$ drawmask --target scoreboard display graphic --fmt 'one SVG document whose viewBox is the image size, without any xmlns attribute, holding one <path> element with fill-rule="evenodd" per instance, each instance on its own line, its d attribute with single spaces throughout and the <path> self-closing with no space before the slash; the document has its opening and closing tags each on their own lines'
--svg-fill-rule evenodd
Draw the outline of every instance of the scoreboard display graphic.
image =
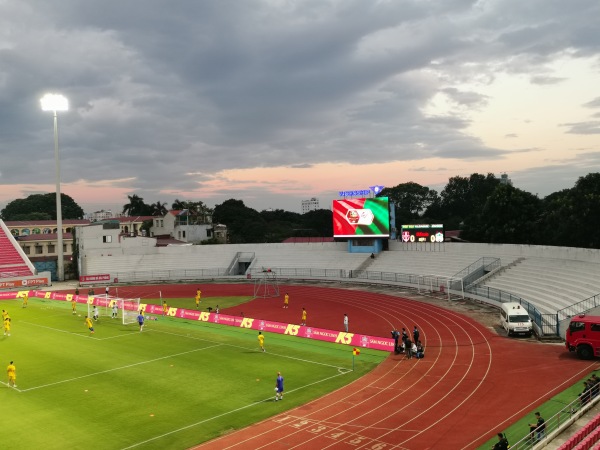
<svg viewBox="0 0 600 450">
<path fill-rule="evenodd" d="M 443 224 L 419 224 L 415 225 L 401 225 L 401 241 L 408 243 L 442 243 L 445 239 Z"/>
<path fill-rule="evenodd" d="M 337 200 L 333 200 L 333 227 L 334 237 L 344 238 L 367 237 L 390 237 L 389 201 L 387 197 L 380 197 L 378 198 L 368 198 Z"/>
</svg>

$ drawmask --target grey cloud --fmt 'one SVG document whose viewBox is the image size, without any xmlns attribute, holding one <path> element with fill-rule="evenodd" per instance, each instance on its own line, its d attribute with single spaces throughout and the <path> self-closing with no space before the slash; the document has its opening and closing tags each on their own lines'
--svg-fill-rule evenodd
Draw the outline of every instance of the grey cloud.
<svg viewBox="0 0 600 450">
<path fill-rule="evenodd" d="M 58 117 L 64 182 L 79 180 L 134 179 L 130 186 L 149 201 L 166 192 L 190 191 L 203 186 L 220 170 L 283 166 L 308 169 L 319 163 L 407 161 L 433 157 L 478 160 L 502 158 L 508 150 L 488 147 L 469 132 L 469 109 L 483 107 L 489 98 L 460 86 L 474 82 L 487 84 L 504 71 L 527 74 L 532 83 L 552 85 L 561 81 L 547 66 L 557 55 L 568 50 L 582 56 L 599 54 L 600 37 L 595 30 L 600 12 L 597 1 L 582 0 L 576 8 L 557 0 L 478 2 L 468 0 L 385 2 L 346 1 L 274 2 L 256 0 L 182 1 L 175 5 L 155 0 L 88 2 L 64 0 L 59 4 L 35 0 L 5 3 L 0 21 L 0 113 L 1 153 L 13 156 L 2 160 L 0 183 L 21 183 L 26 174 L 36 173 L 36 183 L 53 183 L 52 117 L 39 110 L 39 99 L 46 90 L 61 91 L 70 98 L 72 109 Z M 441 91 L 451 98 L 457 108 L 452 114 L 429 117 L 423 107 Z M 275 195 L 266 184 L 249 192 L 234 190 L 219 195 L 266 197 Z M 597 133 L 598 123 L 565 124 L 570 133 Z M 585 105 L 597 108 L 598 98 Z"/>
</svg>

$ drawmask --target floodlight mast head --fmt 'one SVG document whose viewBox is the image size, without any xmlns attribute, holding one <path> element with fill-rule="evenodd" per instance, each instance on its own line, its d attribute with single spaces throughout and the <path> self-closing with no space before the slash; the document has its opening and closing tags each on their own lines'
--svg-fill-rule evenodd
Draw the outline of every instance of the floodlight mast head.
<svg viewBox="0 0 600 450">
<path fill-rule="evenodd" d="M 69 107 L 67 98 L 60 94 L 46 94 L 40 99 L 42 111 L 55 111 L 53 112 L 62 111 L 68 111 Z"/>
</svg>

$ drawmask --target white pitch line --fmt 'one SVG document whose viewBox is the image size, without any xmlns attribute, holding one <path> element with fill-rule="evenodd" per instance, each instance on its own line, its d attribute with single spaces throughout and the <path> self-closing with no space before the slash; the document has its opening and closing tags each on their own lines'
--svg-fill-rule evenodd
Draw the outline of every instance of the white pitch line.
<svg viewBox="0 0 600 450">
<path fill-rule="evenodd" d="M 127 365 L 93 373 L 60 381 L 30 388 L 22 390 L 20 392 L 26 392 L 52 386 L 69 382 L 102 374 L 133 367 L 158 361 L 179 356 L 212 348 L 220 346 L 220 344 L 202 348 L 174 354 L 165 356 L 162 357 Z"/>
<path fill-rule="evenodd" d="M 316 361 L 308 360 L 287 355 L 280 354 L 269 352 L 264 352 L 267 354 L 303 362 L 334 368 L 340 370 L 344 370 L 350 371 L 352 370 L 344 367 L 342 367 L 328 364 Z M 217 343 L 215 341 L 174 333 L 153 329 L 154 333 L 162 333 L 181 337 L 198 340 L 206 342 Z M 237 345 L 223 343 L 222 345 L 245 350 L 254 350 L 254 348 L 250 348 Z M 256 353 L 264 353 L 257 350 L 256 349 Z"/>
<path fill-rule="evenodd" d="M 254 402 L 236 409 L 205 419 L 200 421 L 151 438 L 134 444 L 128 447 L 123 448 L 122 450 L 128 450 L 156 440 L 197 426 L 233 413 L 255 406 L 259 405 L 271 400 L 271 396 L 260 401 Z M 337 374 L 308 384 L 289 391 L 285 391 L 286 395 L 325 381 L 332 379 L 345 374 L 346 373 L 339 373 Z"/>
<path fill-rule="evenodd" d="M 1 382 L 0 383 L 1 384 L 8 387 L 8 388 L 16 390 L 18 392 L 23 392 L 23 391 L 15 387 L 12 387 L 7 384 L 9 383 Z"/>
<path fill-rule="evenodd" d="M 47 329 L 53 331 L 65 333 L 70 334 L 77 337 L 83 338 L 100 341 L 111 339 L 118 338 L 133 336 L 140 334 L 135 332 L 105 337 L 100 338 L 94 335 L 86 334 L 81 334 L 85 332 L 77 332 L 69 331 L 58 328 L 50 327 L 34 323 L 23 321 L 22 324 L 26 324 L 37 327 Z M 149 332 L 154 331 L 151 329 L 144 332 Z"/>
</svg>

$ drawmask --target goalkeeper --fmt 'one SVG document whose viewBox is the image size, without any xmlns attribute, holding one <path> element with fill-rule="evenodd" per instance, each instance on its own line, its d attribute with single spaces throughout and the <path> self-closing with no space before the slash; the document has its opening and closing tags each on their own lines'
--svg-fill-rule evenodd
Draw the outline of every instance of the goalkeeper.
<svg viewBox="0 0 600 450">
<path fill-rule="evenodd" d="M 112 311 L 111 319 L 112 318 L 118 318 L 118 304 L 116 300 L 113 300 Z"/>
</svg>

